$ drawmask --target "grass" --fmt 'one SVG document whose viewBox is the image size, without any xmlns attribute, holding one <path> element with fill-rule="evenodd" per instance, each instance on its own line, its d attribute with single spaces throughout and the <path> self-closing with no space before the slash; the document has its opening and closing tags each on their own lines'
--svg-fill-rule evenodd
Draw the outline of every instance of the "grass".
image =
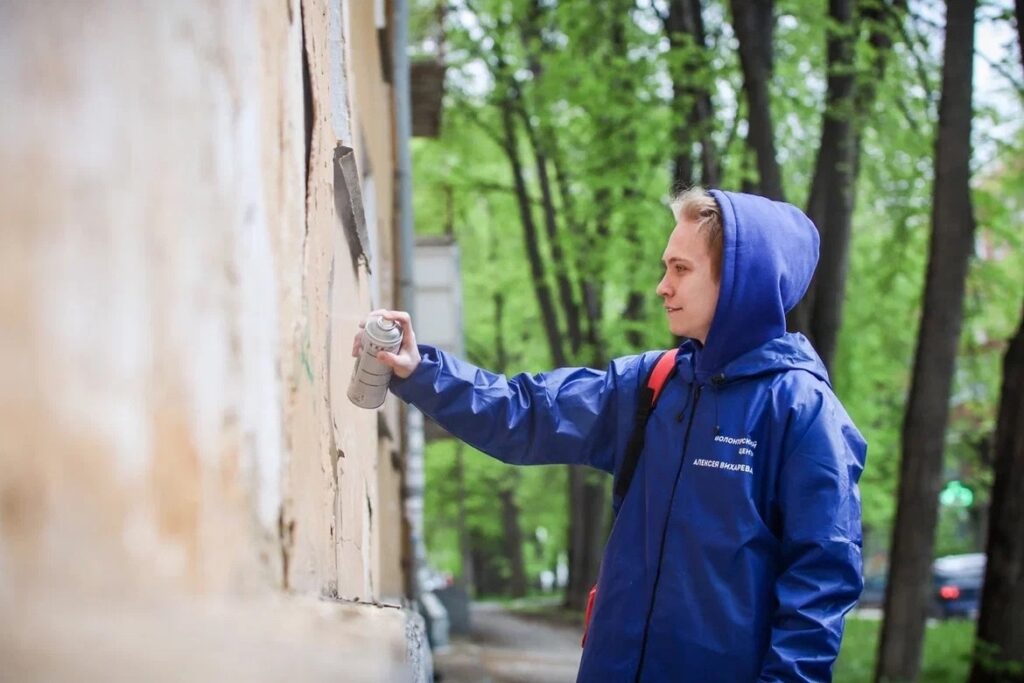
<svg viewBox="0 0 1024 683">
<path fill-rule="evenodd" d="M 966 620 L 952 620 L 943 622 L 930 622 L 926 632 L 923 663 L 918 683 L 962 683 L 968 679 L 969 659 L 974 643 L 974 623 Z M 834 683 L 873 683 L 874 670 L 881 624 L 880 620 L 851 617 L 847 618 L 842 648 L 834 669 Z M 564 610 L 557 599 L 547 595 L 515 600 L 496 600 L 523 617 L 574 628 L 581 628 L 582 616 L 578 611 Z"/>
<path fill-rule="evenodd" d="M 923 683 L 962 683 L 967 680 L 969 669 L 969 660 L 974 640 L 974 622 L 962 620 L 932 623 L 926 630 L 922 669 L 918 682 Z M 848 617 L 841 652 L 834 669 L 834 683 L 871 683 L 873 679 L 881 621 Z"/>
</svg>

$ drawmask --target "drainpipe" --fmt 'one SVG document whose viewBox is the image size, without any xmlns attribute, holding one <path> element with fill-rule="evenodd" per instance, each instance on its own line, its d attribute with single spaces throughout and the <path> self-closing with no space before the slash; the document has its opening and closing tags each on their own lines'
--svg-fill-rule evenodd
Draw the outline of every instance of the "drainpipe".
<svg viewBox="0 0 1024 683">
<path fill-rule="evenodd" d="M 393 0 L 393 82 L 395 121 L 396 169 L 395 179 L 397 208 L 399 268 L 399 299 L 401 307 L 416 320 L 413 264 L 415 243 L 412 207 L 412 174 L 410 148 L 411 128 L 410 67 L 407 49 L 408 41 L 408 0 Z M 412 598 L 420 597 L 419 569 L 425 565 L 425 547 L 423 531 L 424 452 L 423 415 L 412 406 L 405 406 L 404 436 L 405 462 L 403 504 L 408 527 L 408 543 L 407 590 Z"/>
</svg>

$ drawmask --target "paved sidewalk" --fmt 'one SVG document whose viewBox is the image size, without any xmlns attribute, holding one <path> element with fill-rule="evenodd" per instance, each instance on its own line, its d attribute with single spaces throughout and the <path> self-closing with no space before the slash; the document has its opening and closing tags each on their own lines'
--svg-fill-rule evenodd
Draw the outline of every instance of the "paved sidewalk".
<svg viewBox="0 0 1024 683">
<path fill-rule="evenodd" d="M 499 605 L 489 604 L 473 604 L 471 613 L 472 632 L 469 638 L 456 638 L 446 651 L 435 653 L 435 669 L 441 674 L 443 683 L 574 683 L 581 655 L 579 629 L 552 624 L 536 619 L 519 616 Z"/>
</svg>

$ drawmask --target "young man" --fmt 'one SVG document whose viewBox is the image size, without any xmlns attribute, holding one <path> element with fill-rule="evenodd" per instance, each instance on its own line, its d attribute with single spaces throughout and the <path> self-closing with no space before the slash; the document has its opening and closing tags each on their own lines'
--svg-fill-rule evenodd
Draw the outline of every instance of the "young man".
<svg viewBox="0 0 1024 683">
<path fill-rule="evenodd" d="M 805 293 L 818 258 L 818 234 L 810 220 L 795 207 L 756 196 L 718 191 L 690 190 L 672 204 L 678 221 L 663 252 L 665 274 L 658 286 L 672 333 L 688 338 L 679 348 L 675 368 L 646 424 L 645 444 L 624 499 L 614 501 L 618 510 L 604 556 L 578 680 L 583 681 L 680 681 L 737 683 L 747 681 L 829 681 L 843 631 L 843 618 L 861 593 L 861 536 L 858 480 L 864 464 L 866 444 L 833 393 L 822 362 L 803 335 L 785 333 L 785 315 Z M 392 389 L 467 443 L 506 462 L 517 464 L 566 463 L 590 465 L 616 475 L 620 472 L 646 379 L 659 352 L 615 359 L 605 371 L 577 368 L 509 378 L 484 371 L 428 346 L 417 346 L 408 314 L 382 312 L 403 325 L 406 338 L 398 355 L 381 354 L 395 372 Z"/>
</svg>

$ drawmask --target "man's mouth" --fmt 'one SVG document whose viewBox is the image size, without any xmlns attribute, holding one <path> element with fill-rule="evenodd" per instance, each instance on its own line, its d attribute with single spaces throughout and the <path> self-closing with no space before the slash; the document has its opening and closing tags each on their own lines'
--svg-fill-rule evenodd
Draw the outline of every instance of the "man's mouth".
<svg viewBox="0 0 1024 683">
<path fill-rule="evenodd" d="M 680 307 L 675 307 L 665 306 L 665 311 L 669 314 L 682 310 L 682 308 Z"/>
</svg>

